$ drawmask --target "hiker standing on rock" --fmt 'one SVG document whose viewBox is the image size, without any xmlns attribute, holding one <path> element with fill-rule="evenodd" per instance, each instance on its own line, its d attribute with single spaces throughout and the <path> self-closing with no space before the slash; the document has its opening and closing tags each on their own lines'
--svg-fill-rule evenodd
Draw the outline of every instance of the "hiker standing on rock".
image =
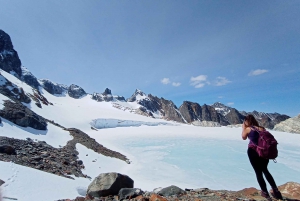
<svg viewBox="0 0 300 201">
<path fill-rule="evenodd" d="M 275 181 L 269 171 L 267 167 L 270 159 L 266 159 L 259 156 L 255 149 L 255 148 L 258 143 L 259 134 L 257 130 L 261 131 L 266 129 L 263 127 L 259 126 L 258 122 L 257 121 L 254 117 L 253 115 L 247 115 L 243 123 L 242 128 L 242 136 L 243 140 L 246 140 L 248 136 L 250 141 L 248 147 L 248 151 L 247 151 L 250 162 L 255 172 L 257 179 L 258 182 L 261 189 L 261 195 L 269 200 L 272 200 L 268 192 L 265 180 L 264 181 L 263 174 L 264 174 L 268 182 L 271 186 L 273 190 L 272 196 L 277 199 L 283 199 L 281 194 L 277 187 Z"/>
</svg>

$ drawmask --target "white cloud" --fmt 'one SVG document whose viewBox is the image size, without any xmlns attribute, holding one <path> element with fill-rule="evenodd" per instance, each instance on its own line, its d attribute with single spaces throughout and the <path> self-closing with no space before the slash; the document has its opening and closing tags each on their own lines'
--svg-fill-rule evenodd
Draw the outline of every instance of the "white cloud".
<svg viewBox="0 0 300 201">
<path fill-rule="evenodd" d="M 234 102 L 231 102 L 227 103 L 228 106 L 230 106 L 234 105 Z"/>
<path fill-rule="evenodd" d="M 201 83 L 199 84 L 198 84 L 194 87 L 197 88 L 201 88 L 205 86 L 205 83 Z"/>
<path fill-rule="evenodd" d="M 230 82 L 227 78 L 223 77 L 217 77 L 216 81 L 215 85 L 216 83 L 216 86 L 222 86 L 227 84 L 231 82 L 231 80 Z"/>
<path fill-rule="evenodd" d="M 169 84 L 170 83 L 170 79 L 168 78 L 163 78 L 161 81 L 161 83 L 165 84 Z"/>
<path fill-rule="evenodd" d="M 190 80 L 191 85 L 195 87 L 196 88 L 200 88 L 204 86 L 206 85 L 204 84 L 209 84 L 209 82 L 207 80 L 207 76 L 205 75 L 200 75 L 196 77 L 191 77 Z"/>
<path fill-rule="evenodd" d="M 225 98 L 222 96 L 218 96 L 219 99 Z"/>
<path fill-rule="evenodd" d="M 173 82 L 172 85 L 176 87 L 180 86 L 182 84 L 178 82 L 177 83 Z"/>
<path fill-rule="evenodd" d="M 247 74 L 249 75 L 247 76 L 255 76 L 263 74 L 268 72 L 268 70 L 264 69 L 255 69 L 257 70 L 253 70 Z"/>
</svg>

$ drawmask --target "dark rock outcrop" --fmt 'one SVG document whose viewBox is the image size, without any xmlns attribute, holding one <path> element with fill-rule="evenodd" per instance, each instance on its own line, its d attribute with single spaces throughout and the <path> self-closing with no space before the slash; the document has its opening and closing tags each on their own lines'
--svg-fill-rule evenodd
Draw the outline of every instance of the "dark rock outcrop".
<svg viewBox="0 0 300 201">
<path fill-rule="evenodd" d="M 69 86 L 68 91 L 69 96 L 73 98 L 78 99 L 82 97 L 87 94 L 82 88 L 74 84 L 73 84 Z"/>
<path fill-rule="evenodd" d="M 87 191 L 87 195 L 91 197 L 100 197 L 112 195 L 118 195 L 119 191 L 123 188 L 133 188 L 134 184 L 134 182 L 131 178 L 126 175 L 124 175 L 117 173 L 113 172 L 111 173 L 103 173 L 96 177 L 88 187 Z"/>
<path fill-rule="evenodd" d="M 18 54 L 14 49 L 11 40 L 10 36 L 2 30 L 0 28 L 0 68 L 9 73 L 13 72 L 14 75 L 19 78 L 22 76 L 21 63 Z"/>
<path fill-rule="evenodd" d="M 37 89 L 38 91 L 38 86 L 39 88 L 40 84 L 37 79 L 27 68 L 23 67 L 21 67 L 22 71 L 22 73 L 21 80 L 22 80 L 27 84 L 33 88 Z"/>
<path fill-rule="evenodd" d="M 133 95 L 129 98 L 128 97 L 127 102 L 135 102 L 136 101 L 138 96 L 141 97 L 146 97 L 147 95 L 145 93 L 138 89 L 137 88 Z"/>
<path fill-rule="evenodd" d="M 31 100 L 24 92 L 23 88 L 21 88 L 12 83 L 8 80 L 2 75 L 0 73 L 0 93 L 17 102 L 31 103 Z"/>
<path fill-rule="evenodd" d="M 190 123 L 194 121 L 201 121 L 202 119 L 202 110 L 201 106 L 197 103 L 190 102 L 188 101 L 184 101 L 182 105 L 179 108 L 179 110 L 184 119 L 188 122 L 186 123 Z"/>
<path fill-rule="evenodd" d="M 233 108 L 231 108 L 231 109 L 225 116 L 228 121 L 231 125 L 239 124 L 243 123 L 243 121 L 245 117 L 245 116 L 240 113 L 239 112 L 239 111 Z"/>
<path fill-rule="evenodd" d="M 51 81 L 46 79 L 43 79 L 39 80 L 40 83 L 43 88 L 49 93 L 53 95 L 61 95 L 67 92 L 68 91 L 68 87 L 66 85 L 54 83 Z"/>
<path fill-rule="evenodd" d="M 38 115 L 23 105 L 17 102 L 15 103 L 9 100 L 4 100 L 4 105 L 5 107 L 1 110 L 0 111 L 0 116 L 20 126 L 25 127 L 29 127 L 40 130 L 47 130 L 47 124 L 44 118 Z"/>
<path fill-rule="evenodd" d="M 92 99 L 97 101 L 100 102 L 109 102 L 118 100 L 119 101 L 125 101 L 125 98 L 123 96 L 113 95 L 112 94 L 111 90 L 107 88 L 106 88 L 104 92 L 102 93 L 93 93 L 92 98 Z"/>
<path fill-rule="evenodd" d="M 27 140 L 23 140 L 5 137 L 0 137 L 0 144 L 5 144 L 14 147 L 15 153 L 14 155 L 4 154 L 0 154 L 0 161 L 4 161 L 6 162 L 10 161 L 20 165 L 25 166 L 57 175 L 72 179 L 71 175 L 78 177 L 89 177 L 83 174 L 80 170 L 84 168 L 84 165 L 77 163 L 78 159 L 78 152 L 74 149 L 72 147 L 66 146 L 62 148 L 55 148 L 43 141 L 35 141 L 29 138 Z"/>
</svg>

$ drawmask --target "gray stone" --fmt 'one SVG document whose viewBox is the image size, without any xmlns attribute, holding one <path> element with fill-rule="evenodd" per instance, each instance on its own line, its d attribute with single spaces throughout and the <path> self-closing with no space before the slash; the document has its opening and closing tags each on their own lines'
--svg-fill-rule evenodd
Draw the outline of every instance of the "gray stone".
<svg viewBox="0 0 300 201">
<path fill-rule="evenodd" d="M 186 194 L 186 192 L 182 189 L 176 186 L 172 185 L 171 186 L 161 189 L 158 193 L 158 194 L 166 197 L 167 196 L 171 196 L 175 195 Z"/>
<path fill-rule="evenodd" d="M 119 192 L 118 194 L 119 200 L 127 199 L 131 199 L 143 194 L 144 193 L 141 189 L 135 188 L 122 188 Z"/>
<path fill-rule="evenodd" d="M 134 184 L 134 182 L 130 177 L 117 173 L 114 172 L 110 173 L 103 173 L 96 177 L 93 181 L 89 186 L 87 192 L 88 195 L 94 197 L 102 197 L 112 195 L 118 195 L 120 189 L 125 188 L 133 188 Z"/>
<path fill-rule="evenodd" d="M 0 186 L 4 184 L 5 182 L 4 181 L 0 179 Z"/>
<path fill-rule="evenodd" d="M 9 145 L 5 144 L 4 145 L 0 145 L 0 153 L 2 153 L 10 155 L 14 154 L 15 156 L 16 153 L 15 148 Z"/>
</svg>

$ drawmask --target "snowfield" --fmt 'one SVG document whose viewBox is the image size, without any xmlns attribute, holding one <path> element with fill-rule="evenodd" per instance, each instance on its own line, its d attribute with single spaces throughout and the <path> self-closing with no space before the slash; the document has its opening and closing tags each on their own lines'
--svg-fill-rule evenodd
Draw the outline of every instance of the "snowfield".
<svg viewBox="0 0 300 201">
<path fill-rule="evenodd" d="M 134 180 L 134 186 L 143 190 L 151 191 L 155 188 L 176 185 L 181 188 L 197 188 L 206 187 L 212 189 L 238 190 L 250 187 L 258 187 L 254 172 L 250 164 L 246 153 L 248 141 L 243 141 L 241 137 L 241 128 L 215 127 L 201 127 L 176 123 L 159 119 L 150 118 L 115 108 L 112 103 L 98 102 L 91 99 L 91 95 L 87 95 L 79 99 L 74 99 L 66 95 L 65 97 L 53 96 L 41 88 L 41 92 L 53 105 L 43 105 L 39 109 L 33 101 L 29 104 L 24 104 L 38 114 L 67 128 L 78 128 L 107 148 L 120 152 L 129 158 L 130 164 L 115 158 L 106 157 L 96 153 L 80 144 L 76 145 L 79 155 L 85 166 L 83 173 L 89 175 L 92 179 L 101 173 L 110 172 L 116 172 L 128 175 Z M 49 201 L 75 197 L 84 194 L 91 180 L 84 178 L 69 179 L 8 162 L 0 162 L 0 178 L 6 182 L 2 187 L 2 195 L 22 201 L 42 200 Z M 291 181 L 300 183 L 300 135 L 275 131 L 271 131 L 279 142 L 279 156 L 276 163 L 270 161 L 269 170 L 273 175 L 278 185 Z M 42 131 L 20 127 L 2 118 L 0 135 L 21 139 L 31 138 L 35 140 L 44 141 L 54 147 L 64 146 L 72 138 L 67 131 L 48 123 L 48 131 Z M 8 73 L 1 71 L 2 75 L 13 83 L 24 89 L 25 93 L 32 93 L 32 88 Z M 8 98 L 0 94 L 0 110 L 3 106 L 3 101 Z M 92 130 L 91 126 L 99 130 Z"/>
</svg>

